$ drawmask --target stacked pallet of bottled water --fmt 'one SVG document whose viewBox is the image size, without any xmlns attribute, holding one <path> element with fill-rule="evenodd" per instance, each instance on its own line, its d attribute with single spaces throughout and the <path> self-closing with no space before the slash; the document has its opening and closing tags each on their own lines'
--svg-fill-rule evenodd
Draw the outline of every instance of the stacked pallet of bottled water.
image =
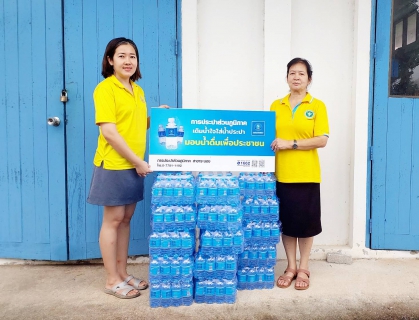
<svg viewBox="0 0 419 320">
<path fill-rule="evenodd" d="M 244 251 L 238 256 L 238 270 L 237 275 L 238 283 L 237 288 L 242 290 L 245 289 L 266 289 L 273 288 L 274 284 L 274 268 L 276 261 L 276 245 L 279 241 L 280 232 L 279 217 L 279 201 L 276 196 L 275 188 L 276 184 L 274 175 L 270 173 L 243 173 L 239 174 L 240 194 L 242 195 L 243 221 L 243 229 L 245 241 L 245 246 Z"/>
<path fill-rule="evenodd" d="M 244 250 L 244 235 L 242 230 L 243 212 L 240 202 L 240 193 L 238 177 L 230 173 L 214 175 L 199 173 L 196 180 L 196 201 L 198 205 L 197 225 L 200 230 L 200 241 L 199 250 L 195 257 L 194 275 L 195 287 L 195 303 L 234 303 L 236 299 L 237 285 L 236 275 L 238 266 L 237 255 Z"/>
<path fill-rule="evenodd" d="M 194 203 L 195 179 L 190 172 L 185 173 L 175 172 L 158 173 L 152 188 L 152 199 L 151 220 L 152 232 L 149 238 L 149 245 L 150 267 L 149 273 L 150 287 L 150 307 L 163 307 L 189 305 L 193 304 L 193 270 L 194 260 L 193 255 L 195 247 L 196 207 Z"/>
</svg>

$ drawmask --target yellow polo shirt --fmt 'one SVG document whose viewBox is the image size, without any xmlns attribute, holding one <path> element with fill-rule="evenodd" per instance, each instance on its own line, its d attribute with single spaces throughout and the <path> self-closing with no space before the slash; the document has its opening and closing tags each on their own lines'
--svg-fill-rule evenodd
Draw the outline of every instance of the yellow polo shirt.
<svg viewBox="0 0 419 320">
<path fill-rule="evenodd" d="M 95 123 L 115 123 L 118 131 L 133 152 L 143 160 L 146 147 L 147 113 L 147 109 L 143 89 L 132 81 L 133 94 L 123 86 L 123 85 L 113 74 L 98 84 L 94 91 L 93 96 L 95 108 Z M 134 168 L 134 166 L 117 152 L 105 139 L 99 126 L 98 146 L 94 158 L 94 166 L 100 166 L 102 162 L 105 169 L 112 170 L 121 170 Z"/>
<path fill-rule="evenodd" d="M 275 111 L 276 117 L 276 137 L 287 140 L 298 140 L 311 138 L 324 135 L 329 136 L 329 130 L 327 113 L 326 108 L 323 102 L 314 98 L 308 93 L 303 101 L 292 110 L 289 101 L 289 95 L 272 103 L 270 110 Z M 321 175 L 320 164 L 317 149 L 302 151 L 304 150 L 283 150 L 276 152 L 276 168 L 275 172 L 277 181 L 285 183 L 304 183 L 308 182 L 321 183 Z"/>
</svg>

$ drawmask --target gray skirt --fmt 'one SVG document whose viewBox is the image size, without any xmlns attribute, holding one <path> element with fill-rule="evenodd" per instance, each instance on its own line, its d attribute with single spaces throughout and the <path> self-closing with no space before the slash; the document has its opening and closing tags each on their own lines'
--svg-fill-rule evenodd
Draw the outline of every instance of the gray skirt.
<svg viewBox="0 0 419 320">
<path fill-rule="evenodd" d="M 91 204 L 103 206 L 118 206 L 132 204 L 137 202 L 143 200 L 144 184 L 144 177 L 139 177 L 135 169 L 117 170 L 108 170 L 101 167 L 96 167 L 95 165 L 94 169 L 87 202 Z"/>
</svg>

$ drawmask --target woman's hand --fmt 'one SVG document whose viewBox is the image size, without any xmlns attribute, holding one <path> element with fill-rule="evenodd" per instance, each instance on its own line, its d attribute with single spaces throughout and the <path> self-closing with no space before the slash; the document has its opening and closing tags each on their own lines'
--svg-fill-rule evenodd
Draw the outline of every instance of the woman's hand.
<svg viewBox="0 0 419 320">
<path fill-rule="evenodd" d="M 167 109 L 171 108 L 167 105 L 160 105 L 159 108 L 163 108 Z"/>
<path fill-rule="evenodd" d="M 150 168 L 149 164 L 146 162 L 141 160 L 135 167 L 136 171 L 139 176 L 144 177 L 148 174 L 152 172 L 153 172 Z"/>
<path fill-rule="evenodd" d="M 271 144 L 271 149 L 275 152 L 281 150 L 283 150 L 292 149 L 293 141 L 291 140 L 285 140 L 280 138 L 276 138 Z"/>
</svg>

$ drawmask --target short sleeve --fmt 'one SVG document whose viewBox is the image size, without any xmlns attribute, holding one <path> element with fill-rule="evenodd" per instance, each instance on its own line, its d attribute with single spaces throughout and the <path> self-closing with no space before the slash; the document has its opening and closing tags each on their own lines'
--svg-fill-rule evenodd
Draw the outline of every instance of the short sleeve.
<svg viewBox="0 0 419 320">
<path fill-rule="evenodd" d="M 94 101 L 95 109 L 95 124 L 104 123 L 116 123 L 116 109 L 115 96 L 113 91 L 111 87 L 110 87 L 104 83 L 100 83 L 94 91 L 93 97 Z"/>
<path fill-rule="evenodd" d="M 314 136 L 322 136 L 324 135 L 329 136 L 329 128 L 327 112 L 325 104 L 321 101 L 318 100 L 318 105 L 317 112 L 315 117 L 314 132 Z"/>
</svg>

